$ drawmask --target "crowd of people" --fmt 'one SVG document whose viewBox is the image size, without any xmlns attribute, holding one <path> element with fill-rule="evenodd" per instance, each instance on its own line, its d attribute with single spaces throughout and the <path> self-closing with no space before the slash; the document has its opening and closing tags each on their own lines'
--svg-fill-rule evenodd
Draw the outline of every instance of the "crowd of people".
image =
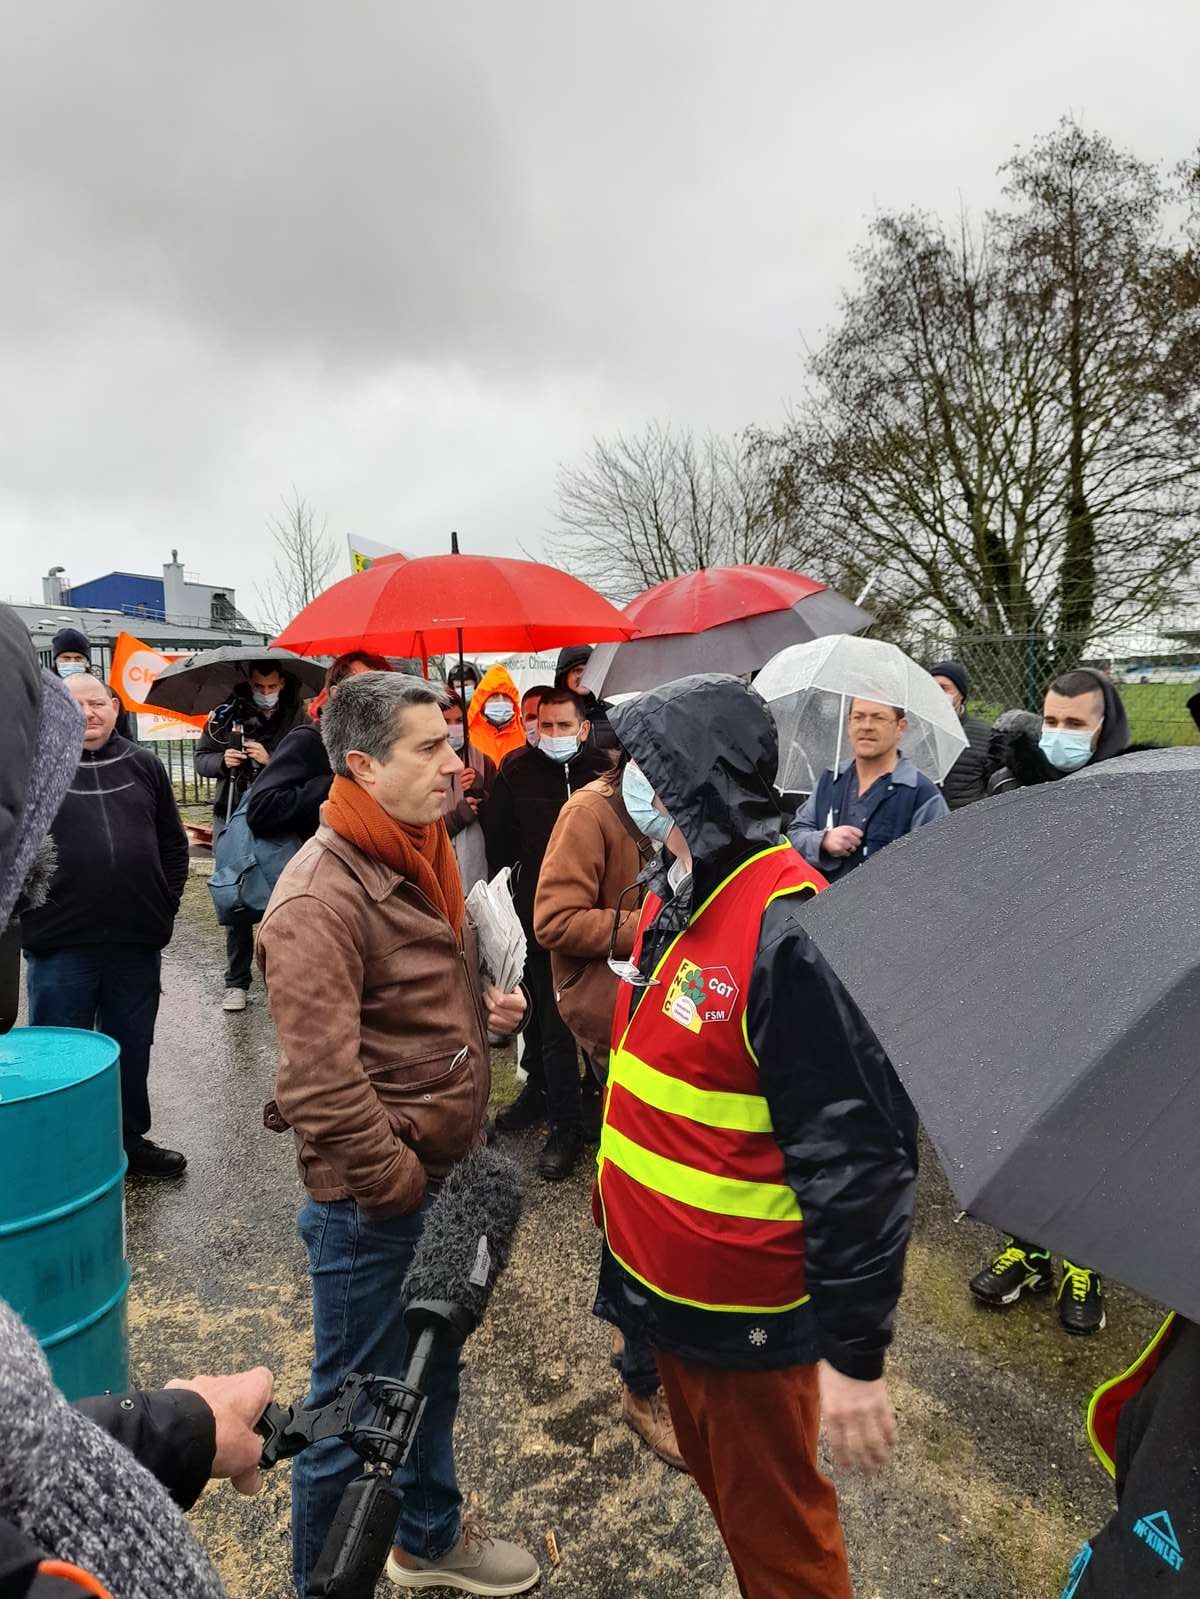
<svg viewBox="0 0 1200 1599">
<path fill-rule="evenodd" d="M 918 1136 L 914 1111 L 870 1025 L 804 932 L 795 907 L 903 836 L 988 796 L 1065 778 L 1130 750 L 1129 725 L 1116 687 L 1091 669 L 1056 676 L 1038 713 L 1019 708 L 992 726 L 970 714 L 967 673 L 953 660 L 929 668 L 964 725 L 965 750 L 938 786 L 905 758 L 906 707 L 853 698 L 847 710 L 848 757 L 788 816 L 775 787 L 779 751 L 771 712 L 746 683 L 720 675 L 692 677 L 609 706 L 582 689 L 587 647 L 563 650 L 554 681 L 519 693 L 505 667 L 453 666 L 445 684 L 423 681 L 362 650 L 338 657 L 314 701 L 279 662 L 251 662 L 237 696 L 213 716 L 196 749 L 196 772 L 214 779 L 214 850 L 243 806 L 251 836 L 286 844 L 289 858 L 262 913 L 227 925 L 223 1009 L 243 1013 L 257 963 L 280 1046 L 268 1127 L 293 1135 L 305 1197 L 297 1221 L 311 1271 L 314 1347 L 310 1404 L 327 1403 L 352 1370 L 404 1371 L 409 1348 L 399 1294 L 425 1219 L 450 1169 L 481 1142 L 544 1129 L 536 1172 L 548 1184 L 568 1178 L 589 1145 L 599 1145 L 593 1211 L 602 1239 L 595 1313 L 611 1325 L 625 1420 L 657 1456 L 697 1481 L 726 1543 L 743 1595 L 844 1599 L 851 1591 L 835 1491 L 816 1458 L 822 1427 L 838 1466 L 875 1471 L 890 1457 L 896 1426 L 884 1375 L 913 1213 Z M 30 683 L 29 759 L 61 775 L 61 804 L 29 805 L 0 881 L 19 917 L 31 1024 L 102 1028 L 120 1044 L 124 1142 L 133 1176 L 171 1181 L 184 1173 L 186 1156 L 153 1143 L 147 1086 L 162 964 L 188 871 L 187 841 L 162 763 L 118 730 L 119 701 L 92 670 L 86 638 L 56 639 L 57 685 Z M 386 1572 L 396 1587 L 509 1594 L 534 1586 L 540 1570 L 526 1549 L 482 1534 L 464 1514 L 452 1447 L 459 1362 L 446 1352 L 432 1362 L 420 1444 L 396 1478 L 404 1496 Z M 195 1381 L 193 1409 L 143 1426 L 142 1459 L 175 1492 L 163 1432 L 239 1479 L 252 1472 L 248 1375 Z M 1009 1236 L 968 1287 L 991 1308 L 1054 1290 L 1065 1330 L 1092 1335 L 1106 1324 L 1101 1281 L 1088 1267 L 1064 1260 L 1057 1275 L 1038 1242 Z M 302 1596 L 357 1460 L 343 1441 L 311 1447 L 293 1465 L 293 1572 Z M 501 993 L 480 969 L 465 895 L 506 866 L 528 949 L 522 986 Z M 517 1037 L 523 1085 L 487 1125 L 491 1048 Z M 1078 1593 L 1116 1591 L 1093 1561 Z M 101 1408 L 99 1423 L 129 1444 L 129 1428 Z M 58 852 L 36 870 L 39 828 Z"/>
</svg>

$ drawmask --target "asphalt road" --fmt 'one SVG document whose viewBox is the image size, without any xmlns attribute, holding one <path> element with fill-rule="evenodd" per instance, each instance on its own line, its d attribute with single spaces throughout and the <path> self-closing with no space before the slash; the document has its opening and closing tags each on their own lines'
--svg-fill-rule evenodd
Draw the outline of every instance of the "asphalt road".
<svg viewBox="0 0 1200 1599">
<path fill-rule="evenodd" d="M 902 1431 L 895 1462 L 879 1479 L 838 1483 L 858 1599 L 891 1599 L 935 1593 L 985 1599 L 1048 1599 L 1059 1592 L 1070 1558 L 1111 1509 L 1111 1487 L 1087 1448 L 1081 1425 L 1086 1397 L 1097 1380 L 1125 1366 L 1156 1324 L 1154 1309 L 1113 1288 L 1107 1331 L 1093 1340 L 1068 1339 L 1044 1301 L 996 1316 L 973 1306 L 964 1285 L 993 1242 L 981 1228 L 954 1220 L 955 1205 L 928 1151 L 891 1376 Z M 461 1478 L 489 1529 L 534 1548 L 548 1573 L 542 1588 L 585 1599 L 667 1594 L 673 1599 L 736 1599 L 737 1588 L 699 1492 L 639 1446 L 620 1420 L 617 1380 L 607 1365 L 608 1333 L 590 1314 L 597 1245 L 589 1214 L 589 1169 L 562 1186 L 540 1185 L 532 1172 L 539 1141 L 531 1134 L 507 1142 L 529 1173 L 529 1208 L 512 1261 L 485 1324 L 468 1345 L 457 1443 Z M 270 1096 L 275 1045 L 258 979 L 248 1011 L 229 1017 L 221 1013 L 223 951 L 203 883 L 193 878 L 167 962 L 152 1085 L 155 1137 L 188 1153 L 190 1170 L 177 1186 L 129 1184 L 128 1251 L 134 1272 L 130 1314 L 133 1370 L 139 1383 L 266 1362 L 277 1374 L 277 1395 L 287 1403 L 306 1391 L 311 1344 L 308 1287 L 293 1221 L 300 1197 L 290 1138 L 263 1130 L 260 1107 Z M 241 1499 L 226 1485 L 208 1490 L 194 1516 L 196 1531 L 214 1554 L 233 1599 L 288 1596 L 288 1467 L 283 1465 L 257 1500 Z M 511 1062 L 497 1058 L 497 1096 L 511 1088 Z M 555 1538 L 561 1564 L 546 1561 L 547 1535 Z"/>
</svg>

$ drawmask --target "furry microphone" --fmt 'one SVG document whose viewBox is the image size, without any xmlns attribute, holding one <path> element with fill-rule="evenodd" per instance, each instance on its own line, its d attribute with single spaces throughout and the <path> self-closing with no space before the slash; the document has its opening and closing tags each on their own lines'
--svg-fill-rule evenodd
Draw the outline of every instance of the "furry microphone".
<svg viewBox="0 0 1200 1599">
<path fill-rule="evenodd" d="M 524 1201 L 518 1169 L 510 1158 L 483 1147 L 454 1168 L 428 1215 L 402 1289 L 402 1301 L 409 1327 L 424 1325 L 431 1319 L 449 1323 L 461 1342 L 479 1325 L 497 1277 L 507 1263 Z"/>
</svg>

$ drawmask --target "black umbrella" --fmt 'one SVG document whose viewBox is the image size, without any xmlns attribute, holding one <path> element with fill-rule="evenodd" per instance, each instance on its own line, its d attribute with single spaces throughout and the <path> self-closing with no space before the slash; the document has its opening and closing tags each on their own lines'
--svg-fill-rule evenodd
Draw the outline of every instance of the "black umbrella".
<svg viewBox="0 0 1200 1599">
<path fill-rule="evenodd" d="M 327 662 L 318 659 L 301 657 L 286 649 L 262 647 L 223 646 L 198 653 L 185 661 L 173 664 L 158 675 L 146 694 L 146 703 L 187 715 L 199 715 L 213 710 L 228 700 L 237 684 L 245 681 L 248 670 L 256 663 L 267 663 L 291 675 L 314 693 L 323 687 Z"/>
<path fill-rule="evenodd" d="M 1110 1275 L 1195 1319 L 1200 1315 L 1200 748 L 1125 756 L 1058 781 L 977 804 L 895 843 L 796 913 L 861 1008 L 893 1060 L 941 1156 L 959 1202 L 972 1215 Z"/>
</svg>

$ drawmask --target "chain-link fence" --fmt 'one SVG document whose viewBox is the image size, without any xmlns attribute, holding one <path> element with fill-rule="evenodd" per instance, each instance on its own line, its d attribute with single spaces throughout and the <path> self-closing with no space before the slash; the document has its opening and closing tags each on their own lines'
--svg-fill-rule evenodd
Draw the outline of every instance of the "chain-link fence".
<svg viewBox="0 0 1200 1599">
<path fill-rule="evenodd" d="M 1161 745 L 1200 744 L 1200 732 L 1188 709 L 1187 700 L 1200 690 L 1200 627 L 1171 630 L 1151 627 L 1121 632 L 1109 638 L 1052 638 L 1042 634 L 1019 636 L 963 635 L 956 637 L 931 633 L 910 641 L 905 648 L 924 665 L 948 658 L 960 661 L 968 674 L 971 711 L 987 720 L 1012 706 L 1040 710 L 1045 689 L 1055 675 L 1083 665 L 1104 671 L 1119 689 L 1128 713 L 1132 742 Z"/>
<path fill-rule="evenodd" d="M 154 752 L 163 763 L 177 800 L 182 807 L 212 805 L 216 780 L 196 775 L 194 766 L 196 744 L 194 740 L 168 740 L 154 739 L 146 742 L 143 747 Z"/>
</svg>

